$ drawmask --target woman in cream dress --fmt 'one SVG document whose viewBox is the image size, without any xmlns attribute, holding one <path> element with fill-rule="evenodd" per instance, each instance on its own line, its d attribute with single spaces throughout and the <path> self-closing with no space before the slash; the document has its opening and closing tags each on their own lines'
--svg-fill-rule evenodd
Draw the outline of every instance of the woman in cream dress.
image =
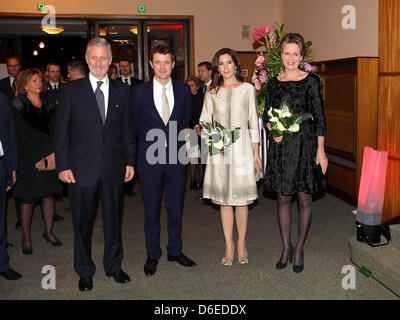
<svg viewBox="0 0 400 320">
<path fill-rule="evenodd" d="M 216 154 L 208 157 L 203 188 L 203 197 L 211 199 L 213 203 L 220 205 L 221 219 L 226 245 L 226 249 L 222 264 L 231 267 L 234 256 L 235 248 L 233 240 L 233 230 L 234 218 L 236 218 L 238 237 L 237 247 L 238 255 L 238 261 L 241 265 L 249 262 L 245 244 L 248 216 L 248 207 L 258 196 L 254 170 L 255 166 L 261 168 L 262 164 L 259 154 L 259 137 L 257 111 L 256 96 L 255 88 L 250 84 L 243 81 L 240 66 L 236 52 L 231 49 L 225 48 L 218 51 L 213 58 L 214 76 L 213 83 L 207 91 L 204 100 L 200 123 L 217 121 L 227 129 L 232 130 L 240 126 L 240 138 L 230 146 L 222 153 Z"/>
</svg>

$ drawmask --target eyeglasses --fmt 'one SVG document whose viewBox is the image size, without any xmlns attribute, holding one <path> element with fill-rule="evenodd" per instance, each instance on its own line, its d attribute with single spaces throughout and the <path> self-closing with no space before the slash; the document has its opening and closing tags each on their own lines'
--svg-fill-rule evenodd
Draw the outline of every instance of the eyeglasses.
<svg viewBox="0 0 400 320">
<path fill-rule="evenodd" d="M 110 59 L 108 58 L 110 57 L 106 57 L 102 56 L 100 57 L 94 56 L 92 56 L 88 58 L 91 59 L 89 60 L 104 62 Z"/>
<path fill-rule="evenodd" d="M 21 65 L 19 64 L 15 64 L 11 65 L 7 64 L 7 67 L 17 67 Z"/>
</svg>

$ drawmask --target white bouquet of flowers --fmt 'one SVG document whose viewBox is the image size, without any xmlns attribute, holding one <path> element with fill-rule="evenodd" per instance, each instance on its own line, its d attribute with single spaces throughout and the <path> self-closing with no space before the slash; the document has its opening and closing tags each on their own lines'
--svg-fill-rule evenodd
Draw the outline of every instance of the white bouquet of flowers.
<svg viewBox="0 0 400 320">
<path fill-rule="evenodd" d="M 202 122 L 201 125 L 203 128 L 201 131 L 201 135 L 205 140 L 210 155 L 213 155 L 222 152 L 229 146 L 235 142 L 240 136 L 240 128 L 236 128 L 232 130 L 227 129 L 217 121 L 213 121 L 212 123 L 208 122 Z"/>
<path fill-rule="evenodd" d="M 278 137 L 282 136 L 286 141 L 290 142 L 299 131 L 300 129 L 300 125 L 303 121 L 303 117 L 299 115 L 293 114 L 293 113 L 288 104 L 287 101 L 284 101 L 278 110 L 271 107 L 268 111 L 268 116 L 270 124 L 269 128 L 270 132 L 274 137 Z"/>
</svg>

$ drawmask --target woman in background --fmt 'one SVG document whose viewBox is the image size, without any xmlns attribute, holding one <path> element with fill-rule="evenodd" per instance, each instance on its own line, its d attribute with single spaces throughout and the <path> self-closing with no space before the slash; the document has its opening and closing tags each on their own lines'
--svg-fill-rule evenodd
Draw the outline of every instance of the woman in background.
<svg viewBox="0 0 400 320">
<path fill-rule="evenodd" d="M 191 118 L 189 126 L 191 130 L 190 132 L 191 134 L 189 138 L 189 155 L 190 163 L 189 161 L 190 176 L 191 180 L 189 189 L 193 190 L 197 190 L 201 189 L 202 185 L 202 167 L 200 153 L 201 138 L 195 134 L 194 128 L 199 122 L 200 115 L 202 110 L 203 99 L 202 92 L 202 88 L 203 84 L 200 78 L 190 75 L 186 80 L 186 84 L 188 84 L 191 90 L 192 98 L 192 109 Z"/>
<path fill-rule="evenodd" d="M 55 169 L 54 142 L 54 130 L 57 105 L 43 93 L 43 75 L 40 70 L 33 68 L 23 72 L 17 86 L 17 96 L 12 102 L 12 110 L 14 118 L 18 145 L 18 163 L 17 182 L 14 189 L 14 197 L 19 198 L 21 205 L 21 223 L 23 231 L 22 246 L 23 253 L 29 255 L 33 252 L 31 240 L 31 228 L 33 208 L 35 203 L 41 200 L 44 214 L 45 230 L 42 237 L 54 246 L 62 246 L 61 241 L 56 238 L 53 233 L 54 199 L 54 195 L 58 194 L 63 191 Z"/>
</svg>

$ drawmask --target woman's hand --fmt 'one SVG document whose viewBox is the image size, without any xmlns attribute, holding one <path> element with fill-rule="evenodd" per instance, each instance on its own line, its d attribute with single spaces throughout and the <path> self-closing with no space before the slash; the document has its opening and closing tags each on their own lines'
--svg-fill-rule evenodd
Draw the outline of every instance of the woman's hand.
<svg viewBox="0 0 400 320">
<path fill-rule="evenodd" d="M 42 159 L 35 164 L 35 168 L 39 170 L 40 171 L 46 170 L 45 161 L 45 159 Z"/>
<path fill-rule="evenodd" d="M 276 143 L 280 143 L 281 142 L 283 137 L 282 136 L 278 137 L 274 137 L 273 135 L 273 139 L 274 139 Z M 267 129 L 270 130 L 271 130 L 271 126 L 270 122 L 267 122 L 266 125 Z"/>
<path fill-rule="evenodd" d="M 325 152 L 323 152 L 317 151 L 316 162 L 317 165 L 321 165 L 322 172 L 325 176 L 328 166 L 328 160 L 326 156 Z"/>
<path fill-rule="evenodd" d="M 196 127 L 195 125 L 195 128 L 197 135 L 201 137 L 201 132 L 202 126 L 201 125 L 197 125 Z"/>
<path fill-rule="evenodd" d="M 254 157 L 254 167 L 259 169 L 259 170 L 263 168 L 262 160 L 261 159 L 258 152 L 259 151 L 255 152 Z"/>
<path fill-rule="evenodd" d="M 47 162 L 47 166 L 46 170 L 52 171 L 50 170 L 55 170 L 56 166 L 55 159 L 55 154 L 53 153 L 49 155 L 46 158 Z"/>
</svg>

